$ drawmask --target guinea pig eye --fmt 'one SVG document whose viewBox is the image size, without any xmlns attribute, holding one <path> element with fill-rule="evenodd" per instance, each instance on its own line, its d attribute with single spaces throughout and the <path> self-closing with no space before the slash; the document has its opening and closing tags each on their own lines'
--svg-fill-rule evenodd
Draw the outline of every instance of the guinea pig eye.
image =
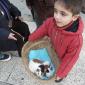
<svg viewBox="0 0 85 85">
<path fill-rule="evenodd" d="M 49 73 L 49 70 L 45 71 L 48 73 Z"/>
</svg>

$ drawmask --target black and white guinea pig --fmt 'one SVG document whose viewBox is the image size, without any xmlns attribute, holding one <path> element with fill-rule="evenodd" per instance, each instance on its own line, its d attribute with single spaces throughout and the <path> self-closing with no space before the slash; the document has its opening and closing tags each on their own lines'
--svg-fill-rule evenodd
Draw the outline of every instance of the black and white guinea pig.
<svg viewBox="0 0 85 85">
<path fill-rule="evenodd" d="M 40 79 L 41 78 L 44 76 L 46 76 L 46 73 L 49 73 L 50 64 L 49 61 L 44 61 L 44 62 L 38 59 L 32 59 L 34 60 L 30 60 L 29 63 L 29 67 L 30 71 L 37 75 Z"/>
</svg>

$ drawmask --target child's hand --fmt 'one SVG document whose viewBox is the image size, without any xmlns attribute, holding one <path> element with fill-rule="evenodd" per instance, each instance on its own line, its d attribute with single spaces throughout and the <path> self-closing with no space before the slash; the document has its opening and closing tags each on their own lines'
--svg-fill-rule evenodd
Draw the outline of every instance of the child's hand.
<svg viewBox="0 0 85 85">
<path fill-rule="evenodd" d="M 8 37 L 8 39 L 17 40 L 14 36 L 16 34 L 10 33 Z"/>
<path fill-rule="evenodd" d="M 57 76 L 55 76 L 55 82 L 60 82 L 64 79 Z"/>
<path fill-rule="evenodd" d="M 60 78 L 56 76 L 55 75 L 55 80 L 59 80 Z"/>
</svg>

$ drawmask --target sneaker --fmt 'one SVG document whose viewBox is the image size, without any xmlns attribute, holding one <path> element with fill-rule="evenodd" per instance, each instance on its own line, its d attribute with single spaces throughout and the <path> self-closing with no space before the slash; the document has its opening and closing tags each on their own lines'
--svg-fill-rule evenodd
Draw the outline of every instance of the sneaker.
<svg viewBox="0 0 85 85">
<path fill-rule="evenodd" d="M 0 52 L 0 61 L 9 61 L 11 59 L 11 55 L 9 54 L 1 54 Z"/>
</svg>

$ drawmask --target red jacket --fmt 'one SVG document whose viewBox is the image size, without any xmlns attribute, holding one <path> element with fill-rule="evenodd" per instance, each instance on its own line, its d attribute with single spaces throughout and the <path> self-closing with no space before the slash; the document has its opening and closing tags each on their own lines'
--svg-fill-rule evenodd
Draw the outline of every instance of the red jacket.
<svg viewBox="0 0 85 85">
<path fill-rule="evenodd" d="M 70 32 L 66 31 L 63 29 L 59 28 L 56 26 L 54 18 L 50 18 L 45 22 L 44 23 L 44 24 L 39 27 L 36 31 L 29 36 L 29 41 L 33 41 L 40 38 L 45 36 L 45 35 L 49 36 L 55 49 L 58 56 L 61 62 L 61 63 L 57 72 L 57 76 L 62 78 L 65 77 L 72 68 L 75 63 L 77 60 L 79 56 L 80 51 L 82 46 L 83 38 L 82 39 L 83 24 L 81 18 L 79 20 L 79 26 L 77 32 Z"/>
</svg>

